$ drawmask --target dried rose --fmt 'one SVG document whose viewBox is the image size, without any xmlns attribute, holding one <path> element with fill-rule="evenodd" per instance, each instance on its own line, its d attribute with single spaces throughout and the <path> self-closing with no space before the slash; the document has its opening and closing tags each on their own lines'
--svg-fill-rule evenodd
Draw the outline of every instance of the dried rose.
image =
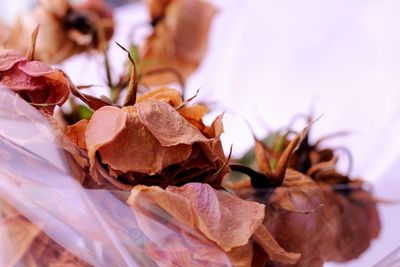
<svg viewBox="0 0 400 267">
<path fill-rule="evenodd" d="M 210 4 L 201 0 L 172 0 L 168 1 L 160 0 L 149 0 L 148 3 L 154 31 L 150 37 L 148 38 L 143 51 L 142 62 L 140 68 L 143 73 L 159 70 L 175 70 L 185 79 L 194 71 L 198 68 L 206 52 L 208 39 L 208 34 L 213 17 L 216 13 L 216 9 Z M 143 80 L 145 84 L 166 84 L 177 81 L 176 76 L 166 73 L 147 77 Z"/>
<path fill-rule="evenodd" d="M 257 193 L 252 197 L 266 204 L 266 217 L 271 219 L 265 224 L 277 240 L 287 250 L 301 252 L 302 256 L 296 266 L 322 266 L 324 261 L 347 261 L 358 257 L 369 245 L 372 239 L 378 235 L 380 227 L 379 217 L 373 197 L 361 187 L 363 183 L 336 172 L 336 159 L 333 148 L 319 149 L 319 143 L 332 135 L 322 138 L 314 144 L 309 144 L 308 133 L 304 132 L 303 137 L 299 139 L 299 135 L 291 141 L 286 134 L 278 134 L 269 139 L 269 144 L 256 140 L 255 155 L 261 174 L 244 169 L 252 176 L 251 185 L 262 192 L 263 188 L 267 192 L 263 194 Z M 262 254 L 256 249 L 259 261 L 257 266 L 262 266 L 267 263 L 271 266 L 287 266 L 280 263 L 262 261 Z M 243 181 L 237 189 L 246 185 Z M 304 173 L 289 169 L 293 168 Z"/>
<path fill-rule="evenodd" d="M 44 63 L 39 61 L 30 61 L 15 50 L 6 50 L 0 49 L 0 85 L 18 93 L 25 100 L 39 107 L 45 112 L 52 113 L 56 104 L 57 105 L 61 106 L 68 98 L 70 90 L 68 81 L 63 72 L 57 69 L 55 69 Z"/>
<path fill-rule="evenodd" d="M 76 54 L 93 49 L 104 49 L 106 41 L 112 37 L 113 31 L 113 24 L 112 13 L 102 0 L 88 0 L 81 5 L 70 5 L 67 0 L 51 1 L 53 0 L 41 0 L 37 6 L 28 14 L 19 17 L 16 24 L 11 29 L 11 33 L 10 38 L 6 44 L 6 47 L 18 50 L 25 54 L 29 48 L 26 43 L 34 27 L 39 24 L 40 30 L 36 46 L 36 58 L 47 63 L 58 63 Z"/>
<path fill-rule="evenodd" d="M 346 175 L 340 174 L 336 169 L 336 163 L 337 159 L 332 148 L 325 148 L 321 149 L 319 146 L 324 140 L 341 135 L 347 134 L 347 132 L 338 132 L 321 138 L 312 144 L 310 142 L 307 134 L 300 144 L 298 149 L 294 152 L 289 162 L 289 166 L 305 173 L 316 181 L 324 194 L 324 209 L 330 211 L 329 222 L 329 226 L 336 225 L 336 233 L 331 242 L 335 246 L 325 253 L 324 257 L 328 260 L 342 262 L 351 260 L 356 258 L 369 247 L 371 241 L 378 236 L 380 229 L 380 222 L 375 200 L 369 192 L 362 188 L 364 183 L 360 180 L 352 179 Z M 284 143 L 289 143 L 287 139 Z"/>
<path fill-rule="evenodd" d="M 337 226 L 337 232 L 335 236 L 331 241 L 334 247 L 329 254 L 326 255 L 327 260 L 339 262 L 346 262 L 357 258 L 369 247 L 372 240 L 376 238 L 379 234 L 381 226 L 379 215 L 377 208 L 377 202 L 371 194 L 363 188 L 363 182 L 359 181 L 352 181 L 345 184 L 332 185 L 322 182 L 317 183 L 323 190 L 326 204 L 335 215 L 330 221 L 331 224 L 335 223 Z"/>
<path fill-rule="evenodd" d="M 257 266 L 298 266 L 322 266 L 326 251 L 330 251 L 332 246 L 331 242 L 335 236 L 337 227 L 326 223 L 331 220 L 332 214 L 331 210 L 323 204 L 325 204 L 324 195 L 318 184 L 309 177 L 298 172 L 288 168 L 290 158 L 306 134 L 308 129 L 306 128 L 295 137 L 291 142 L 287 143 L 283 151 L 280 152 L 277 157 L 271 160 L 271 151 L 260 141 L 256 139 L 256 160 L 262 173 L 252 172 L 242 166 L 230 166 L 234 170 L 243 170 L 251 176 L 251 184 L 257 190 L 252 198 L 266 205 L 266 215 L 264 223 L 277 241 L 285 250 L 301 253 L 299 261 L 294 265 L 276 262 L 259 252 L 257 248 L 255 250 L 257 254 Z"/>
<path fill-rule="evenodd" d="M 174 237 L 164 230 L 162 234 L 153 231 L 154 227 L 149 227 L 149 222 L 154 214 L 151 210 L 154 204 L 161 208 L 175 220 L 183 225 L 177 224 L 169 225 L 171 227 L 175 227 L 175 232 L 185 232 L 193 237 L 201 240 L 197 233 L 199 232 L 210 242 L 217 245 L 219 249 L 226 252 L 230 258 L 234 266 L 239 266 L 244 263 L 240 255 L 252 255 L 252 245 L 248 245 L 251 237 L 261 244 L 271 258 L 288 263 L 295 263 L 300 255 L 288 253 L 281 248 L 262 225 L 264 214 L 264 206 L 255 202 L 245 201 L 227 193 L 217 191 L 206 184 L 196 183 L 189 183 L 181 187 L 168 186 L 165 191 L 159 187 L 135 186 L 128 201 L 137 215 L 140 227 L 150 241 L 150 247 L 151 255 L 157 259 L 161 257 L 171 263 L 177 261 L 177 247 L 165 242 Z M 186 257 L 185 264 L 190 263 L 189 265 L 177 265 L 181 266 L 197 266 L 201 263 L 208 264 L 213 261 L 216 266 L 222 265 L 226 262 L 214 262 L 219 258 L 209 259 L 210 253 L 218 255 L 218 249 L 212 247 L 206 242 L 197 249 L 189 238 L 187 246 L 180 247 Z M 168 220 L 164 224 L 168 226 Z"/>
<path fill-rule="evenodd" d="M 138 97 L 134 106 L 117 107 L 107 106 L 95 111 L 87 125 L 81 123 L 68 127 L 68 131 L 77 136 L 85 136 L 85 141 L 75 140 L 82 145 L 85 144 L 90 160 L 92 174 L 97 178 L 104 177 L 112 182 L 120 188 L 128 189 L 137 184 L 158 185 L 164 188 L 169 185 L 182 185 L 190 181 L 200 181 L 208 183 L 217 188 L 228 169 L 225 165 L 226 159 L 223 152 L 220 137 L 223 131 L 221 116 L 217 118 L 211 126 L 205 126 L 200 119 L 208 110 L 202 106 L 198 105 L 186 107 L 179 92 L 173 89 L 161 88 Z M 100 167 L 100 163 L 106 167 L 107 171 Z"/>
<path fill-rule="evenodd" d="M 297 264 L 293 266 L 323 266 L 323 262 L 327 257 L 335 248 L 333 241 L 338 233 L 337 217 L 331 206 L 327 205 L 323 192 L 317 184 L 310 178 L 298 172 L 288 169 L 282 186 L 276 188 L 268 199 L 264 200 L 267 208 L 265 224 L 280 245 L 287 250 L 301 253 L 301 257 Z M 270 262 L 268 266 L 292 266 L 273 262 Z"/>
</svg>

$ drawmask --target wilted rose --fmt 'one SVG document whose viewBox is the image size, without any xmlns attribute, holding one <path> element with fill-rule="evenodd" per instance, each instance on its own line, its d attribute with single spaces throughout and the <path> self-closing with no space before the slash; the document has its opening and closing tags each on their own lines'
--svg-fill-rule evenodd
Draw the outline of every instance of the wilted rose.
<svg viewBox="0 0 400 267">
<path fill-rule="evenodd" d="M 234 185 L 234 189 L 238 189 L 252 185 L 255 190 L 249 199 L 255 199 L 266 205 L 266 217 L 265 224 L 280 244 L 287 250 L 301 253 L 301 259 L 294 265 L 288 265 L 268 260 L 266 256 L 262 259 L 262 254 L 256 249 L 259 266 L 305 266 L 323 266 L 324 261 L 331 261 L 344 262 L 358 257 L 369 245 L 372 239 L 376 238 L 380 229 L 379 216 L 376 207 L 376 202 L 370 193 L 362 188 L 363 181 L 351 179 L 346 175 L 341 174 L 336 171 L 337 159 L 333 149 L 328 148 L 320 149 L 319 144 L 323 138 L 313 144 L 309 144 L 308 131 L 304 131 L 293 139 L 289 139 L 287 134 L 276 134 L 267 138 L 268 145 L 256 139 L 255 153 L 260 172 L 249 173 L 252 177 L 250 182 Z"/>
<path fill-rule="evenodd" d="M 163 88 L 145 94 L 137 98 L 136 105 L 123 107 L 107 106 L 96 110 L 87 124 L 81 123 L 68 127 L 69 131 L 74 133 L 74 136 L 84 136 L 78 133 L 84 131 L 85 141 L 79 141 L 81 145 L 85 144 L 90 160 L 91 170 L 95 177 L 103 176 L 110 180 L 118 186 L 126 189 L 137 184 L 152 185 L 158 185 L 164 188 L 169 185 L 182 185 L 191 181 L 205 182 L 217 188 L 228 169 L 225 165 L 226 160 L 219 137 L 223 131 L 221 115 L 217 118 L 211 126 L 204 125 L 200 119 L 208 110 L 200 105 L 185 107 L 178 90 Z M 106 169 L 106 173 L 102 170 Z"/>
<path fill-rule="evenodd" d="M 143 51 L 142 63 L 140 67 L 142 72 L 147 73 L 145 72 L 163 69 L 172 69 L 178 72 L 185 79 L 194 71 L 198 68 L 206 52 L 208 41 L 208 35 L 212 19 L 216 13 L 216 9 L 211 4 L 201 0 L 172 0 L 168 1 L 158 0 L 149 0 L 148 3 L 154 31 L 150 37 L 148 38 Z M 159 74 L 161 75 L 150 76 L 144 79 L 145 84 L 166 84 L 177 81 L 175 76 L 170 73 Z"/>
<path fill-rule="evenodd" d="M 29 13 L 20 16 L 15 24 L 11 29 L 10 39 L 5 44 L 6 47 L 19 50 L 21 53 L 25 53 L 29 48 L 26 41 L 29 40 L 31 33 L 36 25 L 40 24 L 40 31 L 37 39 L 35 56 L 38 59 L 47 63 L 58 63 L 76 54 L 93 49 L 104 48 L 105 42 L 111 38 L 113 33 L 113 25 L 112 12 L 102 0 L 88 0 L 80 5 L 70 5 L 67 0 L 51 1 L 53 0 L 41 0 L 35 8 Z"/>
<path fill-rule="evenodd" d="M 2 86 L 16 92 L 24 99 L 30 103 L 37 106 L 45 112 L 52 113 L 56 104 L 61 106 L 68 98 L 70 92 L 68 82 L 63 72 L 39 61 L 30 61 L 15 50 L 8 50 L 0 49 L 0 86 Z"/>
</svg>

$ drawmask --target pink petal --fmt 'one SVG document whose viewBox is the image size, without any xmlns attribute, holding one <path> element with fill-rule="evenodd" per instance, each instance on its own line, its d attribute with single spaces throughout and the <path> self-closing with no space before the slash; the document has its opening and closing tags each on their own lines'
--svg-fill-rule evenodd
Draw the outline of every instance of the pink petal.
<svg viewBox="0 0 400 267">
<path fill-rule="evenodd" d="M 27 74 L 34 77 L 38 77 L 42 76 L 55 72 L 55 70 L 50 66 L 42 62 L 38 61 L 31 61 L 29 62 L 21 62 L 18 66 L 18 68 Z"/>
<path fill-rule="evenodd" d="M 10 50 L 0 49 L 0 72 L 7 70 L 8 70 L 13 67 L 16 63 L 23 61 L 26 61 L 26 58 L 19 54 L 20 53 L 14 50 Z"/>
</svg>

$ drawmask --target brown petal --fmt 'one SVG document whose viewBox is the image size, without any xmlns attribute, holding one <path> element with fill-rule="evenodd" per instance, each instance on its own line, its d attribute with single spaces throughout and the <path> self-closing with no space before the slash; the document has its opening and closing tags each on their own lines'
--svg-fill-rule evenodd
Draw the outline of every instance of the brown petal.
<svg viewBox="0 0 400 267">
<path fill-rule="evenodd" d="M 316 183 L 309 177 L 291 169 L 286 170 L 286 175 L 283 186 L 276 188 L 271 196 L 268 201 L 270 204 L 285 210 L 300 213 L 308 213 L 313 212 L 320 207 L 323 206 L 323 197 L 322 192 Z"/>
<path fill-rule="evenodd" d="M 204 105 L 195 105 L 188 107 L 184 107 L 178 110 L 179 114 L 189 121 L 196 121 L 200 122 L 203 117 L 207 114 L 208 110 Z"/>
<path fill-rule="evenodd" d="M 285 251 L 277 242 L 265 226 L 261 226 L 255 231 L 254 238 L 257 242 L 267 253 L 269 257 L 272 261 L 276 261 L 289 264 L 294 264 L 298 261 L 300 257 L 300 253 L 290 253 Z"/>
<path fill-rule="evenodd" d="M 88 129 L 86 135 L 86 139 L 90 157 L 93 163 L 96 150 L 98 149 L 101 156 L 102 162 L 107 164 L 115 170 L 126 172 L 132 171 L 150 174 L 154 174 L 172 164 L 184 161 L 189 157 L 191 150 L 190 146 L 183 144 L 167 147 L 162 146 L 152 134 L 142 123 L 139 118 L 135 107 L 129 106 L 121 110 L 117 108 L 102 108 L 94 113 L 88 125 Z M 108 128 L 106 131 L 102 128 Z M 123 115 L 123 122 L 121 118 Z"/>
<path fill-rule="evenodd" d="M 116 107 L 109 106 L 105 106 L 94 112 L 87 126 L 86 133 L 86 143 L 89 157 L 91 161 L 92 166 L 95 159 L 95 154 L 98 149 L 103 146 L 113 141 L 116 137 L 126 126 L 126 120 L 127 114 L 120 109 Z"/>
<path fill-rule="evenodd" d="M 253 254 L 253 242 L 249 241 L 246 245 L 238 247 L 233 248 L 231 251 L 227 252 L 231 262 L 234 267 L 247 267 L 252 266 Z"/>
<path fill-rule="evenodd" d="M 73 125 L 67 126 L 64 133 L 68 138 L 80 148 L 86 150 L 86 139 L 85 134 L 88 123 L 88 120 L 81 120 L 79 121 Z"/>
<path fill-rule="evenodd" d="M 144 94 L 137 97 L 136 103 L 142 102 L 148 100 L 156 100 L 163 101 L 168 103 L 172 106 L 175 107 L 179 106 L 183 103 L 181 94 L 179 91 L 165 87 L 163 87 L 158 89 L 150 91 Z"/>
<path fill-rule="evenodd" d="M 261 224 L 264 216 L 264 205 L 253 202 L 245 201 L 229 194 L 217 191 L 208 185 L 200 183 L 190 183 L 180 187 L 169 186 L 165 191 L 158 187 L 152 187 L 138 186 L 134 188 L 128 202 L 131 206 L 135 204 L 135 198 L 141 191 L 149 197 L 162 208 L 179 221 L 191 227 L 195 227 L 209 239 L 219 245 L 223 250 L 228 251 L 235 247 L 246 245 L 254 232 Z"/>
<path fill-rule="evenodd" d="M 207 184 L 194 183 L 190 183 L 180 187 L 167 187 L 167 191 L 183 197 L 188 200 L 191 205 L 195 218 L 198 229 L 209 239 L 217 243 L 224 251 L 229 251 L 234 247 L 242 246 L 246 244 L 253 233 L 261 224 L 264 216 L 264 206 L 255 202 L 244 201 L 232 195 L 215 190 Z"/>
<path fill-rule="evenodd" d="M 175 109 L 165 102 L 150 100 L 149 101 L 141 102 L 136 105 L 139 118 L 143 124 L 163 146 L 174 146 L 180 144 L 185 144 L 190 145 L 196 142 L 208 142 L 209 140 L 199 132 L 199 130 L 183 118 Z"/>
</svg>

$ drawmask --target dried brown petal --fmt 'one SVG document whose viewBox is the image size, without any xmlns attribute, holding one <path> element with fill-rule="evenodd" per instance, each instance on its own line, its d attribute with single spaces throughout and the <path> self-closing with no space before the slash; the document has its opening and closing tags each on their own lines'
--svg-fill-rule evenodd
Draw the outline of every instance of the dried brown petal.
<svg viewBox="0 0 400 267">
<path fill-rule="evenodd" d="M 279 245 L 275 239 L 268 230 L 268 229 L 261 225 L 254 234 L 254 238 L 257 242 L 267 253 L 270 260 L 278 262 L 285 264 L 296 264 L 300 257 L 300 253 L 288 253 Z"/>
<path fill-rule="evenodd" d="M 162 146 L 147 128 L 140 121 L 135 107 L 125 107 L 121 109 L 110 107 L 104 107 L 94 113 L 88 125 L 86 136 L 86 140 L 90 157 L 92 162 L 98 149 L 103 163 L 108 164 L 112 169 L 124 172 L 132 171 L 153 174 L 159 172 L 166 166 L 183 161 L 188 158 L 191 151 L 190 146 L 183 144 L 172 145 L 169 147 Z M 100 132 L 99 129 L 105 129 Z"/>
<path fill-rule="evenodd" d="M 139 119 L 143 124 L 163 146 L 172 146 L 180 144 L 185 144 L 190 145 L 196 142 L 208 142 L 208 139 L 201 134 L 198 129 L 185 120 L 177 111 L 165 102 L 151 100 L 139 103 L 136 106 Z"/>
<path fill-rule="evenodd" d="M 255 230 L 261 225 L 264 214 L 264 210 L 263 205 L 253 202 L 245 201 L 231 195 L 214 190 L 213 188 L 206 184 L 194 183 L 190 183 L 180 187 L 169 187 L 165 190 L 158 187 L 152 187 L 138 186 L 133 189 L 131 197 L 128 201 L 134 207 L 135 196 L 141 192 L 145 193 L 151 199 L 175 218 L 188 226 L 196 228 L 202 232 L 208 239 L 213 241 L 220 246 L 223 250 L 228 251 L 235 247 L 246 245 Z"/>
<path fill-rule="evenodd" d="M 72 142 L 78 145 L 78 147 L 85 150 L 86 148 L 86 140 L 85 136 L 86 130 L 88 124 L 88 120 L 84 119 L 79 121 L 73 125 L 67 126 L 64 132 L 65 136 L 69 138 Z"/>
</svg>

